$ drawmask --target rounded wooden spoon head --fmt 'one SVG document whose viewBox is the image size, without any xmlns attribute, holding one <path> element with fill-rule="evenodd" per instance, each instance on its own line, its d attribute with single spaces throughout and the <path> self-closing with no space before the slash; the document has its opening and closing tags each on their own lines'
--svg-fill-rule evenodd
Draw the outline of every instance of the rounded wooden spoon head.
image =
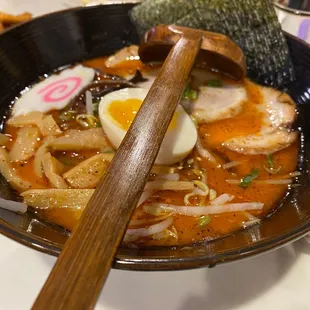
<svg viewBox="0 0 310 310">
<path fill-rule="evenodd" d="M 204 68 L 218 71 L 237 80 L 243 79 L 246 74 L 246 60 L 241 48 L 230 39 L 224 35 L 196 29 L 189 28 L 170 25 L 159 25 L 149 30 L 142 38 L 139 50 L 139 55 L 142 62 L 161 62 L 165 60 L 171 49 L 182 36 L 186 36 L 189 37 L 200 32 L 202 37 L 201 48 L 196 61 L 196 66 Z"/>
</svg>

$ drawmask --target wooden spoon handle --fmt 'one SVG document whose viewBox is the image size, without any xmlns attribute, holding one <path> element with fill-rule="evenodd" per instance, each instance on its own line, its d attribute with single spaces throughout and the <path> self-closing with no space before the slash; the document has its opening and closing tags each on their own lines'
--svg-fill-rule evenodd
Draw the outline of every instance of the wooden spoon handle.
<svg viewBox="0 0 310 310">
<path fill-rule="evenodd" d="M 146 183 L 152 166 L 158 153 L 159 149 L 189 76 L 200 48 L 201 40 L 200 31 L 188 38 L 184 36 L 179 40 L 171 51 L 129 130 L 110 165 L 105 177 L 97 188 L 82 216 L 79 223 L 66 244 L 32 309 L 57 310 L 93 309 L 109 271 L 118 247 L 121 242 L 133 212 Z"/>
</svg>

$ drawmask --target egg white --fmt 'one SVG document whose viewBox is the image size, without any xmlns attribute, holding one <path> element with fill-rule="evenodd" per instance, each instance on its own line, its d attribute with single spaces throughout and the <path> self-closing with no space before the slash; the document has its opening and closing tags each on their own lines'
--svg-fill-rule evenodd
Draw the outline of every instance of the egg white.
<svg viewBox="0 0 310 310">
<path fill-rule="evenodd" d="M 197 130 L 191 118 L 185 111 L 182 106 L 178 105 L 176 112 L 175 126 L 167 131 L 162 144 L 158 155 L 154 164 L 167 165 L 174 164 L 182 160 L 191 152 L 195 145 L 197 140 Z M 149 90 L 140 88 L 126 88 L 112 92 L 104 96 L 100 102 L 98 111 L 102 126 L 109 140 L 115 148 L 118 148 L 126 134 L 127 131 L 120 126 L 117 122 L 109 113 L 109 107 L 113 101 L 119 100 L 121 101 L 125 101 L 129 99 L 138 99 L 143 101 Z"/>
</svg>

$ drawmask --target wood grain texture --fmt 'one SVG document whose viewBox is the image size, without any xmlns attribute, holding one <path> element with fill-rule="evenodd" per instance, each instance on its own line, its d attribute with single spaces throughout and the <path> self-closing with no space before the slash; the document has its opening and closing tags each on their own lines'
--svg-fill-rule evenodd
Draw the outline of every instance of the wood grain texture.
<svg viewBox="0 0 310 310">
<path fill-rule="evenodd" d="M 229 38 L 222 34 L 206 31 L 202 31 L 202 37 L 203 37 L 200 51 L 196 60 L 195 66 L 207 69 L 214 69 L 237 80 L 245 78 L 246 68 L 246 60 L 243 52 L 240 47 Z M 163 61 L 167 56 L 171 48 L 180 38 L 185 33 L 189 35 L 196 30 L 189 28 L 172 25 L 168 26 L 164 25 L 159 25 L 146 32 L 140 43 L 139 56 L 143 62 L 156 61 Z"/>
<path fill-rule="evenodd" d="M 112 262 L 130 219 L 147 180 L 165 134 L 180 98 L 201 45 L 202 31 L 195 31 L 189 35 L 180 38 L 171 51 L 129 130 L 112 161 L 105 177 L 99 185 L 89 204 L 83 213 L 79 224 L 66 244 L 32 309 L 57 310 L 93 309 L 99 294 L 111 267 Z"/>
</svg>

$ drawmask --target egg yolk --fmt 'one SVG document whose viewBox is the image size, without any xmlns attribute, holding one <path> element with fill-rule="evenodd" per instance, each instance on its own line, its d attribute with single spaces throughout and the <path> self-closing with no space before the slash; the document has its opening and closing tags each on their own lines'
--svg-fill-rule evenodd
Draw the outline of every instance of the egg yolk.
<svg viewBox="0 0 310 310">
<path fill-rule="evenodd" d="M 132 98 L 124 101 L 118 100 L 113 100 L 109 106 L 108 111 L 109 115 L 115 120 L 122 129 L 127 130 L 128 130 L 132 123 L 138 111 L 141 106 L 143 101 L 139 99 L 137 99 Z M 174 129 L 176 127 L 177 111 L 176 114 L 175 112 L 168 128 L 168 130 Z"/>
</svg>

